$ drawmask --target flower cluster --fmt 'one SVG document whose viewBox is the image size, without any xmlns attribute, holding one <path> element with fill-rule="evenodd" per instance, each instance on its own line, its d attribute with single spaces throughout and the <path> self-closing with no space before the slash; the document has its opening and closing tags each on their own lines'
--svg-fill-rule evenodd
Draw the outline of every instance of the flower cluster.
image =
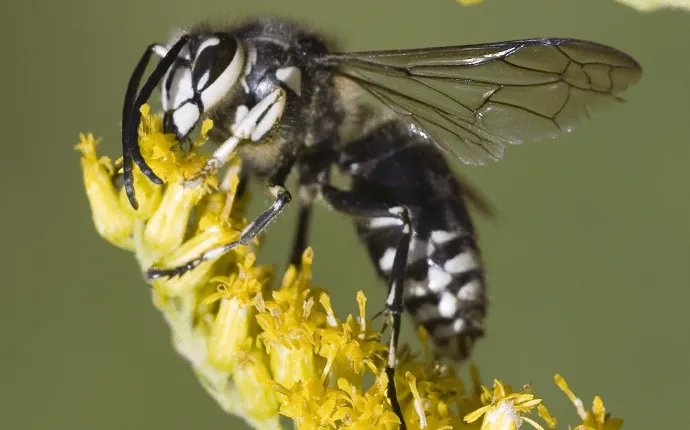
<svg viewBox="0 0 690 430">
<path fill-rule="evenodd" d="M 175 349 L 190 363 L 201 384 L 225 411 L 242 418 L 256 429 L 281 429 L 280 415 L 291 418 L 296 429 L 397 429 L 401 425 L 386 396 L 385 347 L 366 315 L 366 298 L 362 292 L 357 292 L 358 313 L 342 320 L 334 313 L 328 293 L 312 284 L 313 251 L 305 250 L 300 268 L 289 267 L 278 289 L 273 290 L 274 270 L 254 263 L 259 242 L 238 247 L 217 260 L 205 262 L 179 277 L 153 281 L 151 291 L 153 303 L 169 324 Z M 246 213 L 248 194 L 238 195 L 238 165 L 232 163 L 220 180 L 211 176 L 195 188 L 184 183 L 202 167 L 205 157 L 181 150 L 173 136 L 162 133 L 160 117 L 151 115 L 144 106 L 139 136 L 143 156 L 166 185 L 156 186 L 137 170 L 134 178 L 140 210 L 133 210 L 117 181 L 122 162 L 96 156 L 96 141 L 92 135 L 82 135 L 79 143 L 84 181 L 97 232 L 109 242 L 134 254 L 142 270 L 154 264 L 167 267 L 182 264 L 214 246 L 233 241 L 248 224 Z M 517 392 L 496 379 L 491 389 L 481 386 L 476 368 L 472 367 L 472 382 L 468 390 L 452 368 L 433 360 L 424 331 L 418 332 L 425 350 L 416 354 L 406 345 L 401 348 L 395 383 L 406 423 L 409 429 L 517 429 L 523 422 L 537 429 L 545 428 L 527 415 L 535 411 L 548 428 L 556 429 L 556 423 L 540 400 L 526 388 Z M 592 410 L 586 410 L 558 375 L 556 382 L 576 406 L 582 422 L 576 429 L 618 430 L 623 422 L 606 416 L 602 400 L 596 397 Z M 203 144 L 211 123 L 205 123 L 195 147 Z"/>
</svg>

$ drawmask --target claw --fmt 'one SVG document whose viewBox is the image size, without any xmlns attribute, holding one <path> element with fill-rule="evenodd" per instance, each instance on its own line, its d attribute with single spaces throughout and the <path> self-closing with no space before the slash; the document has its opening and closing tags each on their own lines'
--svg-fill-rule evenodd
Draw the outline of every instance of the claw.
<svg viewBox="0 0 690 430">
<path fill-rule="evenodd" d="M 184 272 L 177 269 L 161 269 L 151 268 L 146 271 L 145 277 L 148 283 L 161 278 L 171 278 L 175 276 L 181 276 Z"/>
<path fill-rule="evenodd" d="M 194 188 L 198 187 L 208 178 L 215 175 L 218 171 L 222 163 L 218 159 L 214 158 L 209 158 L 201 170 L 191 178 L 185 181 L 185 186 L 190 188 Z"/>
</svg>

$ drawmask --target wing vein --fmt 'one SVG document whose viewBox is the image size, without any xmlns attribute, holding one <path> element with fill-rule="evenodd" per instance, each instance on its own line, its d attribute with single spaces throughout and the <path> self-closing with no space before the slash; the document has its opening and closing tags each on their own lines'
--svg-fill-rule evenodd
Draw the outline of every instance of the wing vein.
<svg viewBox="0 0 690 430">
<path fill-rule="evenodd" d="M 501 159 L 505 144 L 548 139 L 573 130 L 588 118 L 595 107 L 622 100 L 618 94 L 639 80 L 642 70 L 633 58 L 611 47 L 583 40 L 555 38 L 538 38 L 485 44 L 424 49 L 328 54 L 321 58 L 321 65 L 334 69 L 336 73 L 352 81 L 379 103 L 388 107 L 410 125 L 410 131 L 424 134 L 435 144 L 456 155 L 466 163 L 482 164 L 491 159 Z"/>
</svg>

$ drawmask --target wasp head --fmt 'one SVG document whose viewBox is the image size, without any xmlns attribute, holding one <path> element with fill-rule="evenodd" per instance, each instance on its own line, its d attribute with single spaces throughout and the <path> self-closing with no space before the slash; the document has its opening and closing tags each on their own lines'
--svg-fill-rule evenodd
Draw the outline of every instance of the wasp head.
<svg viewBox="0 0 690 430">
<path fill-rule="evenodd" d="M 245 56 L 243 47 L 235 38 L 226 34 L 210 34 L 206 35 L 190 36 L 187 44 L 168 70 L 162 82 L 161 96 L 164 113 L 164 132 L 175 133 L 180 142 L 186 138 L 199 122 L 203 115 L 234 89 L 245 66 Z"/>
</svg>

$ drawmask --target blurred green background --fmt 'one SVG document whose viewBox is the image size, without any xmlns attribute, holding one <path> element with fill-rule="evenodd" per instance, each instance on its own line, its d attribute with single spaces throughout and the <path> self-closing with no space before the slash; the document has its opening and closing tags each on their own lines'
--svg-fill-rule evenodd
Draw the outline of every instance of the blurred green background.
<svg viewBox="0 0 690 430">
<path fill-rule="evenodd" d="M 504 161 L 482 169 L 455 165 L 490 197 L 500 212 L 496 221 L 477 220 L 493 298 L 486 339 L 479 344 L 474 358 L 487 385 L 495 376 L 517 386 L 530 382 L 564 424 L 576 422 L 574 411 L 552 383 L 553 374 L 560 371 L 588 406 L 597 393 L 612 413 L 625 419 L 627 429 L 680 428 L 688 423 L 684 388 L 689 385 L 688 302 L 690 298 L 690 208 L 687 161 L 690 156 L 690 14 L 667 11 L 644 15 L 612 1 L 490 0 L 476 7 L 463 7 L 452 0 L 283 0 L 31 1 L 3 3 L 1 16 L 3 165 L 2 172 L 2 291 L 0 325 L 3 342 L 0 390 L 0 429 L 190 429 L 244 428 L 242 423 L 224 415 L 200 387 L 186 363 L 171 348 L 166 325 L 150 304 L 148 291 L 131 256 L 100 240 L 93 227 L 81 180 L 78 154 L 72 150 L 80 131 L 91 131 L 104 138 L 100 153 L 117 157 L 121 101 L 130 71 L 149 42 L 166 40 L 172 28 L 210 18 L 239 19 L 258 14 L 274 14 L 306 20 L 340 41 L 344 50 L 360 50 L 472 43 L 538 36 L 578 37 L 610 44 L 634 56 L 645 68 L 642 82 L 625 95 L 629 102 L 599 113 L 587 126 L 558 141 L 508 149 Z M 330 287 L 340 313 L 355 311 L 355 289 L 367 291 L 372 315 L 383 302 L 383 290 L 346 217 L 318 208 L 312 242 L 316 252 L 316 283 Z M 261 259 L 284 266 L 295 213 L 294 208 L 270 229 Z M 255 194 L 258 206 L 270 203 L 265 194 Z"/>
</svg>

